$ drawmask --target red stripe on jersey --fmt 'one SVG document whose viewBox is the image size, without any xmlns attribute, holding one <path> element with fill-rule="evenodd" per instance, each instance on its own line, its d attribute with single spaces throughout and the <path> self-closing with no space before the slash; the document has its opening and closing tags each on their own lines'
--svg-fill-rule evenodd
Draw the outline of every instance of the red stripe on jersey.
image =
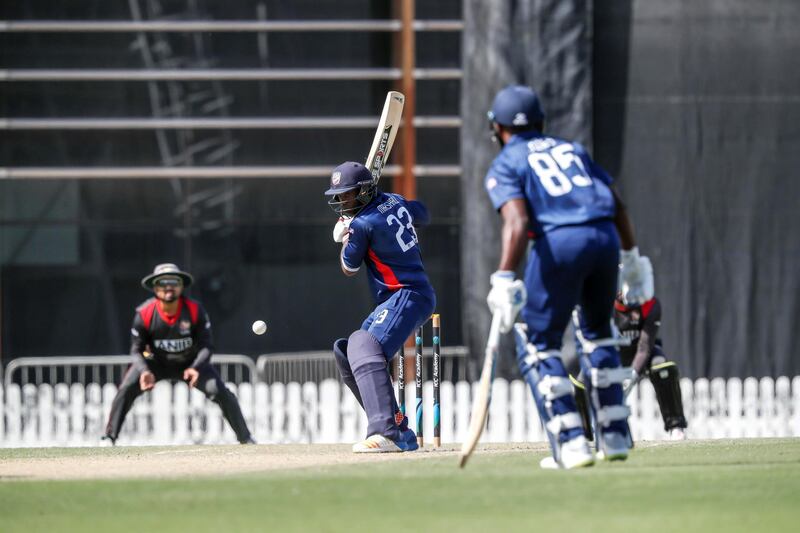
<svg viewBox="0 0 800 533">
<path fill-rule="evenodd" d="M 152 299 L 145 303 L 139 310 L 140 315 L 142 319 L 145 329 L 150 330 L 153 315 L 155 311 L 156 303 L 156 299 Z"/>
<path fill-rule="evenodd" d="M 616 301 L 615 300 L 614 306 L 615 310 L 616 310 L 623 313 L 628 311 L 628 307 L 623 304 L 622 302 Z"/>
<path fill-rule="evenodd" d="M 652 309 L 653 306 L 655 302 L 655 298 L 653 298 L 641 305 L 642 313 L 642 319 L 646 318 Z"/>
<path fill-rule="evenodd" d="M 198 303 L 188 298 L 184 297 L 182 299 L 184 300 L 189 310 L 192 324 L 196 324 L 198 320 L 199 310 Z"/>
<path fill-rule="evenodd" d="M 379 259 L 372 249 L 368 249 L 368 258 L 374 263 L 376 268 L 382 277 L 384 282 L 390 290 L 394 290 L 402 288 L 404 285 L 399 282 L 391 268 Z"/>
</svg>

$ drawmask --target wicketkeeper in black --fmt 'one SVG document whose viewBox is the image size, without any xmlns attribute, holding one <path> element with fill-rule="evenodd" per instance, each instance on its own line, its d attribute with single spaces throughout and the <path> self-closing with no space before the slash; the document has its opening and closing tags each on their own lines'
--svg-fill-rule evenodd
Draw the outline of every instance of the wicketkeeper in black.
<svg viewBox="0 0 800 533">
<path fill-rule="evenodd" d="M 620 290 L 615 300 L 613 317 L 616 328 L 627 341 L 620 344 L 619 348 L 622 365 L 631 368 L 632 375 L 624 387 L 626 397 L 641 379 L 648 376 L 654 389 L 665 428 L 671 440 L 685 440 L 687 423 L 684 413 L 680 385 L 680 376 L 677 364 L 667 359 L 662 347 L 662 342 L 658 335 L 661 323 L 661 304 L 657 298 L 653 297 L 641 304 L 628 303 Z M 584 376 L 580 374 L 570 374 L 570 378 L 576 391 L 576 402 L 583 421 L 584 433 L 587 439 L 592 440 L 593 436 L 591 420 L 585 396 Z M 578 335 L 577 344 L 579 350 L 581 341 Z"/>
<path fill-rule="evenodd" d="M 616 326 L 622 335 L 630 339 L 630 346 L 620 346 L 622 365 L 631 367 L 633 371 L 633 378 L 626 388 L 626 395 L 635 384 L 644 377 L 648 376 L 653 386 L 664 423 L 664 428 L 672 440 L 682 440 L 686 438 L 685 431 L 687 424 L 684 414 L 679 380 L 680 376 L 677 364 L 673 361 L 669 361 L 663 350 L 661 340 L 658 336 L 661 320 L 661 305 L 658 299 L 654 297 L 640 305 L 626 303 L 620 292 L 615 302 L 614 319 Z"/>
<path fill-rule="evenodd" d="M 131 353 L 133 363 L 125 375 L 116 396 L 113 401 L 104 439 L 115 443 L 126 415 L 137 397 L 144 392 L 153 388 L 156 382 L 163 379 L 186 381 L 191 388 L 195 387 L 220 406 L 224 416 L 234 431 L 241 444 L 254 443 L 235 396 L 225 385 L 211 363 L 213 348 L 210 322 L 208 316 L 200 303 L 182 295 L 184 289 L 192 284 L 193 278 L 189 273 L 181 271 L 174 263 L 158 264 L 152 273 L 144 278 L 141 283 L 145 289 L 153 291 L 155 297 L 147 300 L 137 307 L 131 332 Z"/>
</svg>

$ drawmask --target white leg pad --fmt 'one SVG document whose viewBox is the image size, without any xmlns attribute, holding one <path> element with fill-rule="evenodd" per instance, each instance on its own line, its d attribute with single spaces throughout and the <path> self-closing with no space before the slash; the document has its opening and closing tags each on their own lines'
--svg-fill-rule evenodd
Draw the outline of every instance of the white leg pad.
<svg viewBox="0 0 800 533">
<path fill-rule="evenodd" d="M 613 337 L 599 339 L 589 340 L 584 337 L 581 325 L 580 316 L 576 308 L 572 314 L 573 323 L 575 330 L 575 334 L 580 345 L 584 355 L 588 355 L 592 353 L 599 347 L 617 346 L 628 346 L 632 344 L 632 339 L 621 336 L 618 331 L 612 320 L 612 331 Z"/>
<path fill-rule="evenodd" d="M 532 344 L 528 343 L 526 346 L 527 350 L 527 354 L 524 360 L 525 363 L 531 366 L 550 357 L 556 357 L 561 358 L 562 355 L 560 350 L 539 350 Z"/>
<path fill-rule="evenodd" d="M 611 422 L 625 420 L 630 416 L 631 412 L 630 408 L 625 405 L 615 405 L 611 406 L 607 406 L 597 410 L 597 422 L 603 427 L 607 427 Z"/>
<path fill-rule="evenodd" d="M 573 390 L 573 386 L 569 379 L 565 377 L 547 375 L 542 378 L 537 385 L 538 392 L 547 400 L 550 401 L 560 397 L 572 394 Z"/>
<path fill-rule="evenodd" d="M 560 415 L 554 415 L 546 424 L 546 429 L 553 435 L 558 435 L 561 431 L 570 430 L 570 429 L 582 427 L 582 420 L 580 416 L 577 412 L 573 412 Z"/>
<path fill-rule="evenodd" d="M 532 366 L 538 362 L 546 359 L 550 357 L 557 357 L 561 358 L 562 355 L 560 350 L 546 350 L 540 351 L 532 344 L 527 342 L 528 337 L 527 332 L 527 325 L 523 323 L 515 323 L 514 326 L 515 333 L 519 339 L 526 344 L 526 356 L 524 359 L 525 364 Z"/>
<path fill-rule="evenodd" d="M 620 367 L 616 368 L 591 368 L 591 385 L 596 388 L 606 388 L 614 384 L 621 384 L 627 380 L 632 379 L 632 369 L 629 367 Z"/>
</svg>

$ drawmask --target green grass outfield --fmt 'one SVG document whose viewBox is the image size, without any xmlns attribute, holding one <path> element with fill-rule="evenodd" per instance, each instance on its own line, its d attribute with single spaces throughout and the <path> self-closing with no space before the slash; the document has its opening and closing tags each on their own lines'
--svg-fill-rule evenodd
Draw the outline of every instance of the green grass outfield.
<svg viewBox="0 0 800 533">
<path fill-rule="evenodd" d="M 796 531 L 800 522 L 800 439 L 760 439 L 687 442 L 638 446 L 627 463 L 601 464 L 577 471 L 541 471 L 536 465 L 544 453 L 541 447 L 531 450 L 522 445 L 476 452 L 465 470 L 458 470 L 454 452 L 416 453 L 380 461 L 273 470 L 235 476 L 55 481 L 3 476 L 3 466 L 22 459 L 67 461 L 96 454 L 140 454 L 146 457 L 165 448 L 0 450 L 0 532 L 56 532 L 267 531 L 431 531 L 453 533 L 462 531 L 621 532 L 649 531 L 756 532 Z M 268 453 L 270 446 L 258 446 L 256 453 Z"/>
</svg>

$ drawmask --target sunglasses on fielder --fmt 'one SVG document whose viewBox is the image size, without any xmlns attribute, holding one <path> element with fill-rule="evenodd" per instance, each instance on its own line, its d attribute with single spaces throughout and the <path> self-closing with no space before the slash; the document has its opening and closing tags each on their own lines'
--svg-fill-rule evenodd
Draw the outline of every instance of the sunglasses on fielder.
<svg viewBox="0 0 800 533">
<path fill-rule="evenodd" d="M 169 288 L 182 287 L 184 282 L 179 278 L 163 278 L 154 282 L 155 287 L 165 288 Z"/>
</svg>

